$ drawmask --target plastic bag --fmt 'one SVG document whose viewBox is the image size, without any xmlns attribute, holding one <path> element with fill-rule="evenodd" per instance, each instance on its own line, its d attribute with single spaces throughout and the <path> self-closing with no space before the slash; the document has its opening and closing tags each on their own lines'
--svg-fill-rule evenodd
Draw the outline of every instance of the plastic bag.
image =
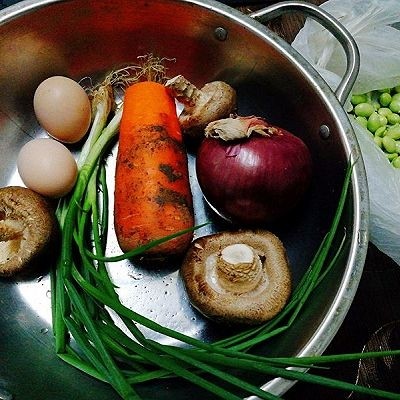
<svg viewBox="0 0 400 400">
<path fill-rule="evenodd" d="M 354 121 L 353 127 L 361 148 L 366 170 L 368 182 L 370 198 L 370 241 L 379 249 L 384 253 L 391 257 L 396 263 L 400 265 L 400 170 L 395 168 L 390 164 L 380 148 L 375 143 L 366 130 Z"/>
<path fill-rule="evenodd" d="M 330 0 L 319 6 L 332 15 L 347 28 L 356 41 L 360 52 L 360 71 L 353 89 L 353 93 L 363 93 L 376 89 L 396 86 L 400 81 L 400 68 L 399 64 L 400 46 L 400 31 L 392 26 L 400 21 L 400 0 Z M 308 18 L 291 45 L 316 68 L 326 80 L 328 84 L 332 84 L 336 87 L 344 73 L 346 62 L 344 51 L 338 41 L 323 26 Z"/>
<path fill-rule="evenodd" d="M 329 0 L 320 6 L 341 22 L 353 36 L 360 50 L 360 71 L 352 93 L 359 94 L 374 90 L 392 87 L 400 84 L 400 30 L 396 29 L 396 23 L 400 28 L 400 0 Z M 370 241 L 380 250 L 400 265 L 400 169 L 395 169 L 388 161 L 382 150 L 377 147 L 368 131 L 353 120 L 352 124 L 359 143 L 366 168 L 370 201 Z M 291 44 L 321 75 L 334 91 L 345 71 L 346 60 L 344 52 L 338 41 L 323 26 L 308 18 L 305 24 Z"/>
</svg>

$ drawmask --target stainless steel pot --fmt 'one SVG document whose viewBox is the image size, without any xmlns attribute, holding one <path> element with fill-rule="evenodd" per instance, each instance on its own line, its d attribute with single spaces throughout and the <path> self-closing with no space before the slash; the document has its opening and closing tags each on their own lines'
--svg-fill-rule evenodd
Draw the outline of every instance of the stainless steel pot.
<svg viewBox="0 0 400 400">
<path fill-rule="evenodd" d="M 20 147 L 33 137 L 46 135 L 36 122 L 32 108 L 32 97 L 37 84 L 52 74 L 68 75 L 76 79 L 87 77 L 96 80 L 110 70 L 135 62 L 138 56 L 149 53 L 176 59 L 170 66 L 169 75 L 181 73 L 198 85 L 216 79 L 226 80 L 237 89 L 239 113 L 260 115 L 300 136 L 309 145 L 314 161 L 314 176 L 311 189 L 300 210 L 287 221 L 271 228 L 280 236 L 287 248 L 295 283 L 299 281 L 329 224 L 335 208 L 348 158 L 359 154 L 359 148 L 346 114 L 342 107 L 358 72 L 358 53 L 353 40 L 344 28 L 323 11 L 307 3 L 291 1 L 275 5 L 246 16 L 233 9 L 213 1 L 181 0 L 68 0 L 26 0 L 0 12 L 0 185 L 20 184 L 15 161 Z M 54 353 L 51 325 L 48 275 L 21 282 L 0 281 L 1 308 L 0 313 L 0 388 L 20 399 L 109 399 L 117 397 L 108 386 L 83 375 L 59 360 Z M 347 232 L 345 250 L 328 277 L 313 295 L 306 308 L 286 333 L 258 348 L 259 353 L 271 355 L 302 355 L 321 354 L 337 332 L 353 299 L 362 271 L 368 243 L 368 192 L 362 158 L 358 157 L 353 173 L 350 199 L 347 204 L 343 227 Z M 205 340 L 223 337 L 223 329 L 205 320 L 188 305 L 175 265 L 149 271 L 128 262 L 113 269 L 113 278 L 121 288 L 120 293 L 126 304 L 163 324 Z M 288 11 L 306 13 L 328 27 L 343 45 L 348 61 L 342 82 L 335 94 L 308 63 L 289 45 L 260 23 Z M 184 399 L 200 396 L 198 389 L 185 383 L 165 380 L 141 385 L 137 390 L 146 399 Z M 196 234 L 200 235 L 226 227 L 205 204 L 198 189 L 191 154 L 190 163 L 197 221 L 212 218 L 213 225 Z M 265 377 L 265 389 L 277 394 L 286 392 L 294 382 Z M 201 399 L 213 398 L 206 393 L 201 393 Z"/>
</svg>

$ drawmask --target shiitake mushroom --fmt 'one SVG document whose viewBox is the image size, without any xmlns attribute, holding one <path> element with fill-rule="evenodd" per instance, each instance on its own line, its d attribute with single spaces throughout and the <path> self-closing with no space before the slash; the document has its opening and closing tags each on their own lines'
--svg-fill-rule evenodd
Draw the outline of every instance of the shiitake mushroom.
<svg viewBox="0 0 400 400">
<path fill-rule="evenodd" d="M 181 275 L 191 304 L 203 314 L 211 319 L 226 323 L 253 325 L 260 324 L 274 317 L 284 307 L 291 293 L 291 273 L 285 248 L 279 238 L 269 231 L 263 230 L 223 231 L 194 240 L 186 255 L 181 268 Z"/>
<path fill-rule="evenodd" d="M 14 186 L 0 188 L 0 277 L 9 277 L 28 272 L 34 264 L 38 257 L 43 254 L 51 243 L 55 243 L 56 231 L 56 221 L 53 210 L 47 200 L 37 193 L 24 187 Z"/>
<path fill-rule="evenodd" d="M 225 82 L 221 81 L 213 81 L 206 83 L 200 90 L 180 74 L 166 82 L 166 87 L 170 89 L 171 93 L 184 107 L 179 117 L 179 122 L 184 136 L 195 141 L 201 141 L 204 137 L 204 128 L 211 122 L 226 117 L 236 110 L 237 95 L 235 89 Z"/>
</svg>

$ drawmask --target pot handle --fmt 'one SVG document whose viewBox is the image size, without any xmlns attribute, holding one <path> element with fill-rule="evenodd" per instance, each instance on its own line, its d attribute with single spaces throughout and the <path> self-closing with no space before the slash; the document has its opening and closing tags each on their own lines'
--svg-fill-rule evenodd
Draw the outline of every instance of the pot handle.
<svg viewBox="0 0 400 400">
<path fill-rule="evenodd" d="M 350 93 L 358 74 L 360 65 L 360 57 L 358 48 L 354 39 L 347 29 L 331 15 L 321 8 L 315 5 L 302 1 L 283 1 L 249 14 L 249 16 L 263 23 L 267 22 L 283 14 L 289 13 L 300 12 L 314 19 L 328 30 L 339 42 L 342 46 L 345 52 L 347 61 L 346 70 L 335 92 L 336 96 L 343 106 L 347 98 Z"/>
</svg>

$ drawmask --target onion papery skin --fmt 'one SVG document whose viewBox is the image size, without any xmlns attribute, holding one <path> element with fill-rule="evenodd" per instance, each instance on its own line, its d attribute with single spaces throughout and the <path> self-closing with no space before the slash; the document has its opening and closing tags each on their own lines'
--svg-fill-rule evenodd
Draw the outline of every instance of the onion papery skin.
<svg viewBox="0 0 400 400">
<path fill-rule="evenodd" d="M 246 225 L 257 225 L 274 221 L 285 216 L 296 207 L 308 188 L 311 180 L 312 170 L 312 161 L 309 149 L 301 139 L 281 128 L 277 128 L 277 132 L 269 136 L 253 135 L 247 138 L 227 142 L 217 138 L 205 138 L 199 148 L 196 160 L 196 174 L 201 189 L 206 200 L 216 212 L 226 219 Z"/>
</svg>

